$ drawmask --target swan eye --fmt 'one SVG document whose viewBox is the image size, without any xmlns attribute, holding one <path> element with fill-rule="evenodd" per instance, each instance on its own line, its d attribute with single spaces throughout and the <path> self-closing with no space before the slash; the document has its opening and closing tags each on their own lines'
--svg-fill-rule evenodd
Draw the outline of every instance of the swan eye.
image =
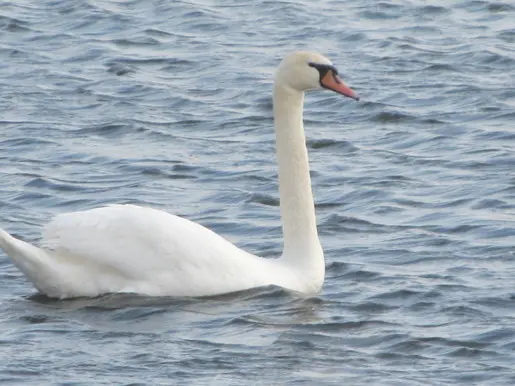
<svg viewBox="0 0 515 386">
<path fill-rule="evenodd" d="M 318 70 L 320 77 L 320 81 L 330 70 L 332 73 L 333 77 L 337 78 L 338 72 L 338 71 L 333 65 L 323 64 L 313 62 L 309 62 L 308 65 Z"/>
</svg>

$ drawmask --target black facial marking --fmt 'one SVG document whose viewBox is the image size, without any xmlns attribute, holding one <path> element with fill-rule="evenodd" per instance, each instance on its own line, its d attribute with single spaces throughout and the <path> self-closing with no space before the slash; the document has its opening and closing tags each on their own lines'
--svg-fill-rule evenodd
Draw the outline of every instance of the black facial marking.
<svg viewBox="0 0 515 386">
<path fill-rule="evenodd" d="M 309 62 L 308 65 L 318 70 L 319 74 L 319 80 L 322 87 L 325 87 L 322 82 L 323 77 L 329 72 L 327 71 L 332 71 L 332 75 L 336 83 L 341 83 L 338 77 L 337 78 L 338 72 L 338 71 L 333 65 L 323 64 L 313 62 Z"/>
</svg>

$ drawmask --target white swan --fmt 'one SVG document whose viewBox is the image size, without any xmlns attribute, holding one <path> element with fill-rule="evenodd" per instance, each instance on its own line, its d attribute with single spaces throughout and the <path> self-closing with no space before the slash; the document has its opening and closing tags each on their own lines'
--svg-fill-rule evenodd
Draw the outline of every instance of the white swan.
<svg viewBox="0 0 515 386">
<path fill-rule="evenodd" d="M 307 295 L 315 294 L 321 289 L 325 274 L 324 254 L 318 237 L 302 118 L 304 91 L 323 87 L 352 98 L 359 99 L 356 93 L 343 83 L 329 60 L 319 54 L 307 52 L 297 52 L 284 57 L 276 73 L 273 96 L 277 159 L 279 172 L 280 204 L 284 238 L 284 251 L 279 259 L 266 259 L 247 253 L 201 225 L 163 211 L 131 205 L 115 205 L 79 212 L 58 215 L 44 228 L 42 249 L 17 239 L 0 229 L 0 246 L 37 289 L 48 296 L 57 298 L 92 297 L 108 293 L 135 293 L 153 296 L 208 296 L 270 285 L 276 285 L 292 291 Z"/>
</svg>

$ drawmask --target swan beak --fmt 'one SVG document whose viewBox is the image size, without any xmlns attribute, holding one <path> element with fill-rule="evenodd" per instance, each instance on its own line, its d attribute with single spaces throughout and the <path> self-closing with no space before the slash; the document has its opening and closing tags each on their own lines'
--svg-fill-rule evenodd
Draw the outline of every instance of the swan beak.
<svg viewBox="0 0 515 386">
<path fill-rule="evenodd" d="M 359 95 L 353 90 L 349 87 L 336 75 L 332 71 L 328 71 L 324 77 L 320 81 L 321 85 L 325 88 L 331 90 L 348 97 L 358 100 L 360 99 Z"/>
</svg>

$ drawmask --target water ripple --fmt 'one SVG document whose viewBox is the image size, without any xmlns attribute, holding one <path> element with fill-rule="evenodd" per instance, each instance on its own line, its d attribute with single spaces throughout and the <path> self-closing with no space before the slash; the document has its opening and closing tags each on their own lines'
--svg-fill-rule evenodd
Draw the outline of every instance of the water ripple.
<svg viewBox="0 0 515 386">
<path fill-rule="evenodd" d="M 24 239 L 38 242 L 41 226 L 54 214 L 117 202 L 136 203 L 172 211 L 210 227 L 249 251 L 268 257 L 279 256 L 282 247 L 273 132 L 271 88 L 275 66 L 286 51 L 310 48 L 329 54 L 347 82 L 363 96 L 358 104 L 324 93 L 312 93 L 306 98 L 305 123 L 320 235 L 327 261 L 327 281 L 319 297 L 300 299 L 274 287 L 206 299 L 154 299 L 130 295 L 56 301 L 37 295 L 4 254 L 0 255 L 1 344 L 5 359 L 0 366 L 0 382 L 10 384 L 101 383 L 202 385 L 281 384 L 373 384 L 384 385 L 513 384 L 515 338 L 513 304 L 515 217 L 514 140 L 515 95 L 514 4 L 489 0 L 421 3 L 384 1 L 244 2 L 51 1 L 35 3 L 7 1 L 0 8 L 0 111 L 0 225 Z"/>
</svg>

